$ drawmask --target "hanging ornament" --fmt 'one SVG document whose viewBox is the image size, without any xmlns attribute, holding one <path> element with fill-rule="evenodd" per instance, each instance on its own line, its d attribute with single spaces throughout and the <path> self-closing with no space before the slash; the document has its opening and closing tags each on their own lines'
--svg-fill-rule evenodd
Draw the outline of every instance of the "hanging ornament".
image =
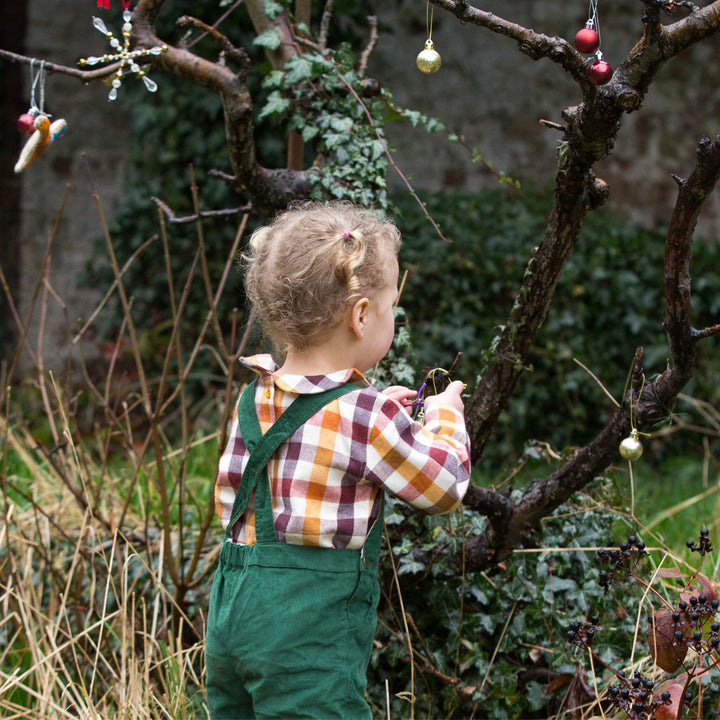
<svg viewBox="0 0 720 720">
<path fill-rule="evenodd" d="M 440 55 L 434 48 L 434 44 L 431 38 L 432 30 L 433 10 L 428 2 L 426 6 L 426 24 L 427 38 L 425 42 L 424 49 L 417 55 L 416 64 L 419 70 L 426 74 L 431 74 L 440 69 L 442 62 Z"/>
<path fill-rule="evenodd" d="M 111 82 L 111 89 L 108 95 L 108 100 L 113 101 L 117 99 L 125 69 L 128 68 L 128 73 L 133 73 L 142 79 L 148 92 L 153 92 L 157 91 L 157 84 L 147 76 L 146 71 L 139 66 L 136 60 L 143 57 L 159 55 L 167 50 L 167 45 L 157 46 L 147 49 L 130 50 L 130 41 L 132 29 L 132 14 L 129 9 L 131 0 L 122 0 L 124 10 L 123 15 L 124 23 L 122 27 L 123 44 L 109 31 L 101 18 L 93 17 L 93 25 L 97 30 L 105 35 L 111 46 L 117 52 L 98 57 L 92 56 L 80 60 L 79 65 L 84 66 L 120 62 L 120 66 Z"/>
<path fill-rule="evenodd" d="M 44 115 L 37 115 L 34 120 L 34 131 L 23 148 L 14 169 L 15 174 L 21 172 L 45 152 L 56 139 L 65 132 L 67 125 L 65 119 L 59 119 L 51 122 L 48 116 Z"/>
<path fill-rule="evenodd" d="M 622 440 L 619 446 L 619 452 L 622 458 L 630 462 L 637 460 L 643 455 L 643 447 L 639 437 L 641 433 L 636 429 L 636 408 L 633 408 L 632 397 L 630 404 L 630 422 L 631 428 L 630 435 Z M 645 379 L 643 374 L 643 382 L 638 397 L 639 398 L 642 394 L 644 387 Z"/>
<path fill-rule="evenodd" d="M 110 9 L 110 0 L 97 0 L 97 7 L 99 8 Z"/>
<path fill-rule="evenodd" d="M 574 39 L 575 47 L 581 52 L 585 54 L 592 54 L 599 48 L 600 40 L 598 32 L 594 29 L 592 20 L 589 19 L 585 27 L 577 32 Z"/>
<path fill-rule="evenodd" d="M 584 28 L 577 32 L 574 39 L 575 46 L 582 54 L 595 54 L 595 58 L 588 68 L 588 74 L 593 83 L 600 85 L 607 83 L 612 76 L 613 71 L 611 65 L 604 60 L 600 47 L 601 38 L 597 4 L 599 0 L 590 0 L 589 11 L 589 16 Z"/>
<path fill-rule="evenodd" d="M 602 85 L 607 83 L 612 78 L 613 70 L 609 63 L 604 60 L 601 52 L 599 49 L 596 53 L 596 60 L 592 63 L 588 69 L 588 73 L 591 80 L 597 85 Z"/>
<path fill-rule="evenodd" d="M 576 33 L 574 40 L 576 48 L 581 52 L 585 54 L 592 54 L 600 47 L 600 33 L 597 6 L 598 0 L 590 0 L 588 15 L 588 19 L 584 27 Z"/>
<path fill-rule="evenodd" d="M 31 75 L 31 98 L 30 109 L 19 117 L 17 123 L 19 132 L 30 135 L 23 148 L 14 169 L 15 173 L 19 173 L 42 155 L 57 138 L 65 132 L 67 125 L 64 118 L 50 122 L 50 116 L 44 112 L 44 100 L 45 74 L 44 61 L 41 61 L 36 73 L 35 68 L 35 62 L 33 58 L 30 65 Z"/>
<path fill-rule="evenodd" d="M 629 461 L 633 461 L 639 459 L 643 453 L 643 447 L 640 441 L 638 432 L 634 427 L 631 431 L 630 436 L 623 439 L 620 444 L 619 451 L 622 458 Z"/>
</svg>

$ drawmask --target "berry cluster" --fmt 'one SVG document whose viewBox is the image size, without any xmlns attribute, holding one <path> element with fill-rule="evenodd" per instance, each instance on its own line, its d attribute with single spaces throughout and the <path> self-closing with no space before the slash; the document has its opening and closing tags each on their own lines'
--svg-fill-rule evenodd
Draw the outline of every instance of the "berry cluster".
<svg viewBox="0 0 720 720">
<path fill-rule="evenodd" d="M 715 616 L 720 606 L 720 601 L 716 598 L 709 600 L 704 592 L 696 596 L 690 596 L 687 602 L 683 600 L 679 601 L 677 608 L 671 615 L 674 640 L 676 644 L 684 643 L 699 653 L 716 651 L 720 646 L 720 623 L 713 621 L 710 626 L 709 636 L 703 641 L 703 627 L 708 619 Z"/>
<path fill-rule="evenodd" d="M 567 636 L 565 647 L 577 646 L 585 649 L 591 647 L 593 641 L 597 632 L 603 629 L 600 625 L 598 616 L 593 616 L 584 625 L 577 621 L 572 621 L 568 627 Z"/>
<path fill-rule="evenodd" d="M 709 537 L 709 532 L 707 528 L 700 529 L 700 536 L 699 545 L 696 547 L 694 540 L 687 540 L 686 545 L 691 551 L 695 551 L 699 553 L 701 557 L 712 551 L 712 546 Z"/>
<path fill-rule="evenodd" d="M 625 712 L 633 720 L 654 720 L 658 707 L 672 704 L 671 692 L 665 690 L 657 696 L 653 696 L 654 681 L 636 671 L 631 679 L 626 677 L 622 671 L 618 672 L 619 682 L 608 686 L 608 696 L 611 703 L 621 711 Z"/>
<path fill-rule="evenodd" d="M 630 535 L 626 542 L 621 543 L 618 549 L 607 550 L 602 548 L 598 551 L 598 557 L 612 567 L 611 571 L 603 570 L 600 571 L 598 577 L 598 584 L 607 592 L 613 581 L 615 572 L 619 572 L 626 576 L 632 573 L 633 570 L 642 557 L 648 555 L 645 549 L 646 545 L 634 535 Z"/>
</svg>

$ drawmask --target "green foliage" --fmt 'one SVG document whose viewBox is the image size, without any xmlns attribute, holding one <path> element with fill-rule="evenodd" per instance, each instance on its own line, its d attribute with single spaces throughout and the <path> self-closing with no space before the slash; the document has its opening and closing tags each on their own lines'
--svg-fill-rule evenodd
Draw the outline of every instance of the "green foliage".
<svg viewBox="0 0 720 720">
<path fill-rule="evenodd" d="M 524 373 L 486 451 L 488 468 L 520 455 L 525 438 L 537 438 L 559 447 L 583 445 L 594 436 L 614 408 L 602 390 L 586 371 L 573 361 L 577 358 L 604 383 L 617 400 L 621 396 L 635 348 L 643 346 L 647 374 L 663 371 L 668 351 L 664 332 L 663 275 L 664 233 L 628 224 L 604 211 L 589 215 L 576 248 L 559 283 L 553 305 L 530 353 L 531 372 Z M 530 255 L 543 238 L 551 199 L 547 193 L 501 187 L 474 194 L 463 192 L 437 194 L 425 198 L 429 212 L 451 244 L 443 242 L 410 198 L 396 198 L 403 238 L 401 265 L 410 271 L 402 298 L 414 336 L 414 347 L 420 366 L 447 365 L 459 350 L 465 353 L 456 374 L 472 386 L 515 300 Z M 692 258 L 694 322 L 699 327 L 715 324 L 720 313 L 720 278 L 715 271 L 720 263 L 720 244 L 699 239 Z M 700 344 L 697 376 L 686 390 L 710 402 L 717 402 L 720 376 L 717 364 L 709 360 L 717 350 L 717 341 L 712 339 Z"/>
<path fill-rule="evenodd" d="M 385 704 L 385 680 L 389 683 L 392 717 L 409 717 L 407 699 L 412 692 L 416 696 L 415 717 L 548 718 L 558 711 L 577 663 L 573 647 L 564 647 L 569 620 L 605 613 L 614 614 L 615 600 L 598 585 L 596 553 L 591 548 L 615 543 L 610 530 L 620 517 L 597 502 L 610 487 L 600 480 L 591 489 L 593 500 L 579 495 L 543 522 L 542 547 L 529 547 L 512 554 L 506 562 L 487 572 L 462 573 L 462 547 L 467 538 L 484 530 L 486 519 L 468 510 L 445 517 L 420 517 L 390 499 L 385 513 L 394 563 L 387 554 L 382 558 L 383 590 L 375 652 L 371 667 L 370 694 L 380 716 Z M 635 616 L 630 612 L 615 622 L 602 655 L 610 660 L 630 656 Z M 415 675 L 412 686 L 408 642 L 393 576 L 393 563 L 398 576 L 413 649 Z M 549 678 L 559 678 L 554 691 L 546 692 Z"/>
<path fill-rule="evenodd" d="M 349 43 L 343 42 L 334 52 L 309 51 L 289 59 L 283 71 L 269 72 L 263 85 L 269 92 L 267 101 L 261 111 L 259 118 L 285 116 L 287 130 L 299 133 L 304 141 L 311 144 L 316 156 L 312 161 L 318 168 L 318 173 L 312 176 L 315 197 L 348 200 L 364 206 L 374 206 L 384 209 L 388 206 L 385 177 L 387 172 L 384 133 L 385 102 L 379 96 L 362 99 L 363 83 L 356 70 L 356 57 Z"/>
</svg>

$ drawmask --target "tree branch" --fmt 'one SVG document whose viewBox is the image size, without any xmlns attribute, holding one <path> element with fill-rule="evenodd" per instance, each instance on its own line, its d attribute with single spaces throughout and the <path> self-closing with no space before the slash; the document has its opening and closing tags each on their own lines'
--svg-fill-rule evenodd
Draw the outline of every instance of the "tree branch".
<svg viewBox="0 0 720 720">
<path fill-rule="evenodd" d="M 715 332 L 693 332 L 690 322 L 690 276 L 689 267 L 692 235 L 703 203 L 720 179 L 720 136 L 713 142 L 706 138 L 699 142 L 695 168 L 688 180 L 682 182 L 667 234 L 665 260 L 665 324 L 670 350 L 670 357 L 666 369 L 652 382 L 646 384 L 642 364 L 642 348 L 637 349 L 633 366 L 633 383 L 624 400 L 623 406 L 617 409 L 598 436 L 549 477 L 533 481 L 516 504 L 509 503 L 507 496 L 488 489 L 473 487 L 468 493 L 468 506 L 488 515 L 488 526 L 482 534 L 468 540 L 465 549 L 465 568 L 471 570 L 480 570 L 502 560 L 532 531 L 536 529 L 540 521 L 599 475 L 617 459 L 619 442 L 630 432 L 631 426 L 629 407 L 633 407 L 637 429 L 647 431 L 659 421 L 668 417 L 677 397 L 692 375 L 695 359 L 695 345 L 702 338 Z"/>
</svg>

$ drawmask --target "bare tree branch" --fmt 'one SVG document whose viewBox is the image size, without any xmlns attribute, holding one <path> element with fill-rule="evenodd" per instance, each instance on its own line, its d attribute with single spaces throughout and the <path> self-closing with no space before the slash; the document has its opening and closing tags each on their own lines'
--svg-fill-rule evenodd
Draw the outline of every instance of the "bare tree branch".
<svg viewBox="0 0 720 720">
<path fill-rule="evenodd" d="M 713 142 L 706 138 L 699 142 L 696 166 L 692 174 L 681 186 L 666 238 L 665 269 L 665 324 L 670 350 L 670 358 L 666 369 L 653 382 L 644 382 L 641 347 L 637 350 L 633 367 L 633 386 L 626 396 L 623 406 L 615 411 L 599 435 L 568 462 L 548 477 L 534 481 L 515 504 L 510 503 L 506 494 L 474 486 L 469 489 L 465 504 L 488 516 L 488 526 L 484 533 L 468 540 L 465 550 L 466 569 L 483 569 L 503 559 L 532 531 L 536 529 L 540 520 L 546 516 L 599 475 L 617 459 L 619 443 L 631 430 L 629 407 L 633 405 L 638 429 L 647 430 L 670 414 L 677 397 L 692 375 L 694 367 L 696 343 L 708 334 L 694 332 L 690 323 L 690 280 L 689 264 L 692 235 L 703 203 L 720 179 L 720 137 Z"/>
</svg>

